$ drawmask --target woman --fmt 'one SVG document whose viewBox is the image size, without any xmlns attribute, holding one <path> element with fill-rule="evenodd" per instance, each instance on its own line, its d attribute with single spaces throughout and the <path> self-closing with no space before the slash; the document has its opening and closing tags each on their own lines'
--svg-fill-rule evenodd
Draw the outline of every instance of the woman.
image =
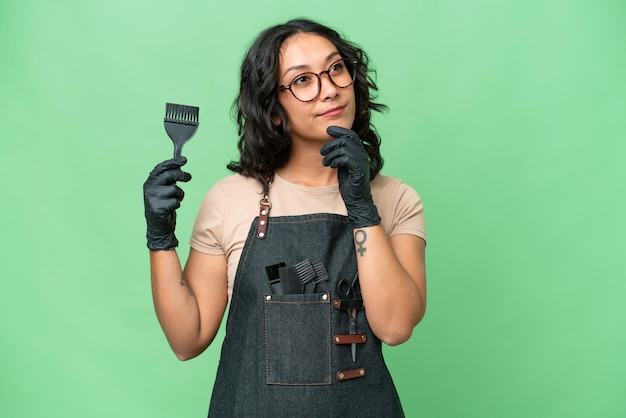
<svg viewBox="0 0 626 418">
<path fill-rule="evenodd" d="M 175 211 L 184 195 L 176 183 L 189 181 L 191 176 L 181 170 L 185 158 L 165 161 L 154 168 L 144 187 L 153 294 L 157 315 L 171 347 L 181 361 L 201 354 L 212 343 L 230 301 L 226 331 L 209 416 L 338 416 L 346 414 L 365 416 L 403 416 L 402 408 L 382 356 L 381 341 L 392 346 L 405 342 L 425 313 L 425 236 L 421 201 L 413 189 L 398 180 L 378 174 L 382 166 L 378 137 L 370 123 L 371 111 L 385 109 L 369 96 L 377 87 L 368 75 L 368 55 L 331 29 L 308 20 L 295 20 L 266 29 L 254 42 L 242 63 L 240 92 L 236 100 L 240 158 L 227 166 L 236 173 L 216 183 L 202 203 L 192 234 L 190 255 L 183 271 L 176 252 Z"/>
</svg>

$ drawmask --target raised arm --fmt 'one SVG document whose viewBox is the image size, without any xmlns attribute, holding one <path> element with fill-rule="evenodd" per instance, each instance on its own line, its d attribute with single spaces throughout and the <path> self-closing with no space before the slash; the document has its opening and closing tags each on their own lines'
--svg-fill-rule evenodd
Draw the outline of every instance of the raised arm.
<svg viewBox="0 0 626 418">
<path fill-rule="evenodd" d="M 147 223 L 147 244 L 150 251 L 151 278 L 153 299 L 157 316 L 172 350 L 181 361 L 195 357 L 204 351 L 213 340 L 219 328 L 227 302 L 226 256 L 210 256 L 191 249 L 184 272 L 175 248 L 178 244 L 175 234 L 176 212 L 185 194 L 176 183 L 189 181 L 192 177 L 180 169 L 187 162 L 183 156 L 157 165 L 144 184 L 144 193 L 145 215 Z"/>
</svg>

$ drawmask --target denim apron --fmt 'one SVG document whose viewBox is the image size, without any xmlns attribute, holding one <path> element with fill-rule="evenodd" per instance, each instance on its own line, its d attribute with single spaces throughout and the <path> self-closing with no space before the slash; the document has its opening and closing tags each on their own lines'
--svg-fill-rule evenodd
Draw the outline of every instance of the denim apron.
<svg viewBox="0 0 626 418">
<path fill-rule="evenodd" d="M 356 363 L 352 361 L 351 344 L 336 344 L 337 336 L 349 334 L 348 310 L 335 309 L 338 296 L 337 283 L 341 278 L 352 279 L 357 271 L 353 233 L 346 216 L 331 214 L 311 214 L 313 215 L 270 217 L 266 226 L 268 235 L 258 236 L 259 217 L 253 221 L 238 266 L 226 326 L 226 331 L 209 410 L 209 417 L 404 417 L 403 411 L 394 385 L 382 355 L 380 340 L 374 336 L 367 322 L 364 308 L 357 311 L 357 331 L 367 342 L 357 344 Z M 322 260 L 330 279 L 316 285 L 314 293 L 296 294 L 274 294 L 268 279 L 265 267 L 283 263 L 290 267 L 304 260 Z"/>
</svg>

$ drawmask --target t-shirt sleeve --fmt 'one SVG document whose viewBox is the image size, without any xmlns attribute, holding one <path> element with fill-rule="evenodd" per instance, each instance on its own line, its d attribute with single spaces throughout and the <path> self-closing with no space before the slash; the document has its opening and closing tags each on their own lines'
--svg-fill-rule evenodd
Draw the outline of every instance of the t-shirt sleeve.
<svg viewBox="0 0 626 418">
<path fill-rule="evenodd" d="M 420 196 L 412 187 L 401 181 L 396 180 L 395 184 L 388 184 L 392 187 L 385 187 L 380 200 L 376 203 L 383 218 L 383 224 L 389 237 L 402 234 L 408 234 L 418 236 L 426 241 L 426 231 L 423 205 Z"/>
<path fill-rule="evenodd" d="M 423 204 L 420 197 L 416 191 L 405 183 L 401 183 L 398 192 L 398 204 L 394 218 L 395 221 L 390 236 L 401 234 L 410 234 L 417 235 L 426 241 L 426 233 Z"/>
<path fill-rule="evenodd" d="M 224 194 L 220 187 L 214 186 L 206 195 L 200 207 L 194 224 L 190 241 L 190 246 L 194 249 L 203 253 L 211 255 L 224 255 L 225 251 L 223 247 L 223 230 L 225 210 L 225 203 Z"/>
</svg>

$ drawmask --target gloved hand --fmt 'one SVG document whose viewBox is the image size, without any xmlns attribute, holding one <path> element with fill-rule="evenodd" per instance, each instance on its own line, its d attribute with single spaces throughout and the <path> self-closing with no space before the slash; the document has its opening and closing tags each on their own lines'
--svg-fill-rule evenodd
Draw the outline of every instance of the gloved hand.
<svg viewBox="0 0 626 418">
<path fill-rule="evenodd" d="M 324 156 L 323 165 L 338 169 L 339 190 L 346 206 L 350 223 L 353 228 L 361 228 L 380 224 L 380 218 L 370 192 L 370 178 L 369 158 L 357 133 L 351 130 L 335 126 L 331 126 L 326 129 L 328 134 L 336 138 L 322 147 L 320 152 Z"/>
<path fill-rule="evenodd" d="M 188 182 L 191 178 L 190 174 L 180 169 L 187 161 L 185 157 L 179 157 L 174 159 L 167 160 L 157 165 L 152 171 L 143 186 L 144 196 L 145 216 L 147 223 L 147 247 L 152 250 L 169 250 L 178 246 L 178 241 L 174 233 L 176 222 L 176 209 L 180 207 L 180 203 L 184 197 L 184 191 L 176 185 L 176 181 Z"/>
</svg>

